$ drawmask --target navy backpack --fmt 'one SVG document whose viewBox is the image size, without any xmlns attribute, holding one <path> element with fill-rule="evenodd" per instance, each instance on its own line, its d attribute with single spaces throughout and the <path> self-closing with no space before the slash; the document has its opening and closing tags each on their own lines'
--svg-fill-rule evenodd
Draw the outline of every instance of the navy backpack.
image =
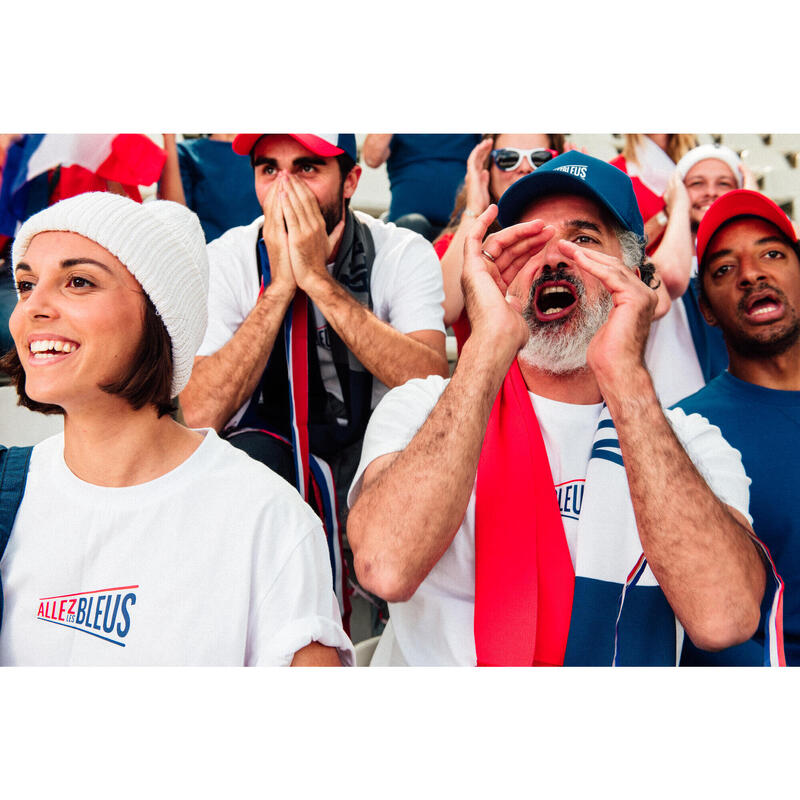
<svg viewBox="0 0 800 800">
<path fill-rule="evenodd" d="M 10 536 L 16 515 L 24 493 L 32 447 L 13 447 L 8 449 L 0 444 L 0 560 L 1 560 Z M 0 579 L 0 628 L 2 627 L 3 605 L 2 581 Z"/>
</svg>

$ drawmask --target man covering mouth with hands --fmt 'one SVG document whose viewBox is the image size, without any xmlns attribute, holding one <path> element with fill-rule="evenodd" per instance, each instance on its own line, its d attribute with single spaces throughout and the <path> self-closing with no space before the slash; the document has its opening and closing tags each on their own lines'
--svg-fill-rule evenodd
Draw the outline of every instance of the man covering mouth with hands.
<svg viewBox="0 0 800 800">
<path fill-rule="evenodd" d="M 447 375 L 441 270 L 432 247 L 423 237 L 348 208 L 361 174 L 354 134 L 239 134 L 233 142 L 233 151 L 250 158 L 254 173 L 255 192 L 265 214 L 246 226 L 233 228 L 209 245 L 209 324 L 190 381 L 180 398 L 186 420 L 193 427 L 212 426 L 237 446 L 296 485 L 325 521 L 335 580 L 344 612 L 341 551 L 333 486 L 341 491 L 337 507 L 344 510 L 344 493 L 352 477 L 370 411 L 388 388 L 428 374 Z"/>
<path fill-rule="evenodd" d="M 753 536 L 748 515 L 748 481 L 738 455 L 702 417 L 661 409 L 642 356 L 656 302 L 650 266 L 644 263 L 643 224 L 628 176 L 604 162 L 574 151 L 557 157 L 513 185 L 477 219 L 466 243 L 463 288 L 472 330 L 452 379 L 413 380 L 387 394 L 370 421 L 350 498 L 349 537 L 360 583 L 389 601 L 391 617 L 372 664 L 451 665 L 667 665 L 679 662 L 684 633 L 707 650 L 746 640 L 757 627 L 766 578 L 761 546 Z M 484 239 L 487 229 L 497 215 L 504 229 Z"/>
</svg>

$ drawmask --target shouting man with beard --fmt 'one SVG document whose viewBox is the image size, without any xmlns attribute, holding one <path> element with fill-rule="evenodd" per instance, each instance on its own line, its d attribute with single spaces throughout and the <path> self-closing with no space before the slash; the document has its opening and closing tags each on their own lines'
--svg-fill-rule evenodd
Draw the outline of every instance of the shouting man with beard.
<svg viewBox="0 0 800 800">
<path fill-rule="evenodd" d="M 714 201 L 699 225 L 697 241 L 701 309 L 708 323 L 721 329 L 728 352 L 729 368 L 697 393 L 680 402 L 679 407 L 688 413 L 698 412 L 721 429 L 723 435 L 740 452 L 746 471 L 752 480 L 750 508 L 756 533 L 767 545 L 788 588 L 784 613 L 784 633 L 787 665 L 800 665 L 800 502 L 797 491 L 800 438 L 800 245 L 791 221 L 775 203 L 755 191 L 734 190 Z M 753 639 L 740 646 L 712 654 L 687 647 L 683 663 L 710 665 L 737 665 L 753 663 L 764 649 L 763 623 Z"/>
<path fill-rule="evenodd" d="M 246 226 L 233 228 L 209 244 L 209 324 L 181 402 L 186 422 L 193 427 L 211 427 L 295 485 L 325 521 L 335 579 L 343 612 L 341 548 L 336 508 L 345 508 L 344 495 L 358 461 L 361 441 L 371 410 L 387 390 L 417 376 L 447 375 L 441 268 L 431 245 L 417 234 L 348 209 L 361 173 L 354 134 L 239 134 L 233 141 L 234 152 L 251 158 L 256 194 L 264 214 Z M 337 504 L 333 485 L 343 492 Z"/>
<path fill-rule="evenodd" d="M 643 225 L 629 177 L 606 163 L 574 151 L 557 157 L 510 187 L 498 202 L 477 218 L 465 245 L 463 288 L 472 330 L 452 379 L 413 380 L 388 394 L 372 416 L 350 496 L 349 538 L 360 583 L 389 601 L 390 617 L 372 664 L 448 665 L 677 664 L 685 634 L 704 649 L 715 650 L 745 641 L 756 629 L 766 582 L 761 546 L 753 535 L 748 514 L 748 481 L 738 455 L 702 417 L 661 409 L 642 355 L 656 301 L 644 261 Z M 487 229 L 497 214 L 504 229 L 484 240 Z"/>
</svg>

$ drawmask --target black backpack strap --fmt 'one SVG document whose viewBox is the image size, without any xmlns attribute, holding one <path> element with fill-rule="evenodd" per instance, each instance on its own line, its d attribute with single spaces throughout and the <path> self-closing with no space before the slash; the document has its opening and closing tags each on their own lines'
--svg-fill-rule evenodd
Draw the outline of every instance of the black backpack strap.
<svg viewBox="0 0 800 800">
<path fill-rule="evenodd" d="M 4 554 L 24 492 L 33 447 L 14 447 L 7 449 L 0 445 L 0 561 Z M 2 581 L 0 579 L 0 630 L 2 626 L 3 602 Z"/>
</svg>

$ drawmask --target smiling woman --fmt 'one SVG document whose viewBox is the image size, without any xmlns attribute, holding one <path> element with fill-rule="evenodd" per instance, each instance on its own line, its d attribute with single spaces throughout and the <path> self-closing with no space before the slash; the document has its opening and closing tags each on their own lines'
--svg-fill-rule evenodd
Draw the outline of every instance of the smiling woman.
<svg viewBox="0 0 800 800">
<path fill-rule="evenodd" d="M 17 264 L 17 287 L 21 302 L 9 322 L 18 347 L 6 358 L 6 369 L 18 385 L 21 405 L 45 413 L 64 413 L 74 397 L 84 403 L 94 390 L 117 396 L 137 410 L 151 403 L 155 405 L 159 418 L 173 409 L 171 389 L 173 365 L 170 337 L 151 301 L 133 276 L 120 261 L 98 244 L 76 233 L 51 231 L 39 234 L 32 240 L 24 259 Z M 59 304 L 58 319 L 48 326 L 48 305 Z M 63 369 L 54 369 L 74 354 L 81 364 L 70 363 Z M 96 354 L 80 347 L 101 343 Z M 82 386 L 76 375 L 89 378 L 89 386 Z M 59 385 L 59 376 L 69 376 L 67 385 Z"/>
<path fill-rule="evenodd" d="M 189 430 L 169 416 L 173 398 L 186 386 L 207 319 L 208 265 L 203 234 L 195 214 L 168 200 L 140 204 L 110 193 L 90 193 L 66 200 L 30 218 L 16 235 L 13 258 L 19 301 L 9 321 L 15 347 L 2 361 L 14 378 L 21 403 L 36 410 L 65 415 L 64 432 L 33 448 L 26 490 L 1 563 L 6 608 L 0 644 L 0 664 L 194 665 L 319 664 L 353 663 L 352 646 L 342 628 L 321 523 L 287 483 L 207 430 Z"/>
</svg>

